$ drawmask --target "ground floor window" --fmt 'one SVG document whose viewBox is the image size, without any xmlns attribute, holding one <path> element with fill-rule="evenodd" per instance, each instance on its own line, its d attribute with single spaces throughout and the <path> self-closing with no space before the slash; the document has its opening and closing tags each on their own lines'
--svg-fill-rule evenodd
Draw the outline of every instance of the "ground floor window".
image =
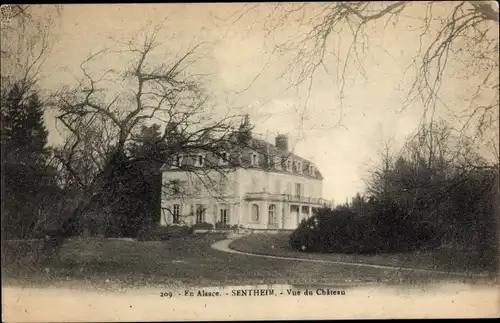
<svg viewBox="0 0 500 323">
<path fill-rule="evenodd" d="M 220 222 L 223 224 L 227 224 L 229 223 L 229 219 L 228 210 L 226 206 L 221 206 L 220 213 Z"/>
<path fill-rule="evenodd" d="M 173 219 L 173 223 L 176 224 L 180 223 L 180 205 L 178 204 L 174 204 L 173 207 L 172 213 Z"/>
<path fill-rule="evenodd" d="M 196 206 L 196 223 L 204 223 L 205 221 L 205 208 L 203 205 L 199 204 L 197 205 Z"/>
<path fill-rule="evenodd" d="M 259 206 L 256 204 L 252 204 L 252 222 L 259 222 Z"/>
<path fill-rule="evenodd" d="M 269 222 L 271 224 L 277 223 L 276 212 L 276 206 L 273 204 L 272 203 L 269 207 L 268 223 Z"/>
</svg>

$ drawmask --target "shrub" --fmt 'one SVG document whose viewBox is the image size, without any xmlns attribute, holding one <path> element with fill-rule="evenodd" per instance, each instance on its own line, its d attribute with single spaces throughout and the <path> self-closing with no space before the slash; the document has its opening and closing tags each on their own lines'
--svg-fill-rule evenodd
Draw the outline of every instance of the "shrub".
<svg viewBox="0 0 500 323">
<path fill-rule="evenodd" d="M 442 234 L 439 231 L 436 226 L 431 223 L 427 222 L 422 222 L 416 229 L 415 236 L 416 234 L 416 239 L 418 247 L 427 248 L 438 248 L 441 244 L 441 238 Z"/>
<path fill-rule="evenodd" d="M 217 222 L 215 225 L 215 228 L 218 229 L 231 229 L 231 225 L 229 224 L 225 224 L 221 222 Z"/>
<path fill-rule="evenodd" d="M 403 209 L 392 203 L 386 201 L 374 204 L 369 210 L 365 210 L 368 215 L 364 216 L 359 215 L 347 208 L 327 209 L 321 209 L 311 218 L 300 223 L 299 227 L 290 236 L 289 243 L 292 248 L 303 251 L 351 253 L 366 253 L 408 251 L 422 248 L 437 247 L 440 243 L 438 232 L 431 223 L 419 223 L 411 220 Z"/>
<path fill-rule="evenodd" d="M 380 247 L 386 251 L 409 251 L 423 248 L 436 247 L 441 244 L 441 238 L 436 226 L 428 222 L 423 222 L 416 218 L 412 218 L 404 207 L 398 205 L 392 201 L 384 201 L 374 204 L 371 211 L 373 229 L 380 238 Z"/>
<path fill-rule="evenodd" d="M 292 232 L 289 241 L 291 247 L 298 250 L 305 251 L 316 251 L 317 244 L 316 239 L 318 236 L 318 230 L 316 222 L 314 216 L 309 219 L 301 222 L 296 230 Z"/>
<path fill-rule="evenodd" d="M 215 226 L 211 223 L 201 222 L 203 223 L 197 223 L 193 225 L 193 228 L 196 229 L 201 229 L 212 230 L 214 227 Z"/>
</svg>

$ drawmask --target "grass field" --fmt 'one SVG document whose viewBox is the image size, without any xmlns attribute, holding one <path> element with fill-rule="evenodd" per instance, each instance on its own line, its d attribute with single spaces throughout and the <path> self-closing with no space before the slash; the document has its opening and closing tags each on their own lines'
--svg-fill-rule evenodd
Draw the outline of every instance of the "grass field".
<svg viewBox="0 0 500 323">
<path fill-rule="evenodd" d="M 162 242 L 144 242 L 109 239 L 87 238 L 73 239 L 67 240 L 61 252 L 61 261 L 46 268 L 38 268 L 27 265 L 5 261 L 2 265 L 3 277 L 3 284 L 11 285 L 46 286 L 71 285 L 81 284 L 95 288 L 123 288 L 153 286 L 207 286 L 230 285 L 277 284 L 313 285 L 317 284 L 356 285 L 371 283 L 394 283 L 435 282 L 443 276 L 372 268 L 362 268 L 350 266 L 263 258 L 226 253 L 212 249 L 209 245 L 218 240 L 224 239 L 223 235 L 211 234 L 199 237 L 195 236 Z M 253 241 L 254 237 L 241 239 L 238 244 Z"/>
<path fill-rule="evenodd" d="M 364 255 L 356 254 L 340 254 L 308 253 L 295 250 L 288 246 L 289 233 L 282 233 L 272 234 L 260 233 L 250 235 L 234 241 L 230 244 L 230 248 L 239 251 L 268 255 L 298 258 L 315 259 L 344 262 L 391 266 L 443 271 L 460 272 L 466 275 L 476 275 L 481 272 L 476 269 L 470 256 L 463 253 L 454 253 L 449 249 L 443 248 L 431 251 L 421 251 L 390 254 Z"/>
</svg>

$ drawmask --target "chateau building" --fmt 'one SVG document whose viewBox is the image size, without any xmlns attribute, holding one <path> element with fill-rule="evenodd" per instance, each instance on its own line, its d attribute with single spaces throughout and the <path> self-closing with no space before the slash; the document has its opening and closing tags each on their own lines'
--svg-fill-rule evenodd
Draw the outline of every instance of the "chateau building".
<svg viewBox="0 0 500 323">
<path fill-rule="evenodd" d="M 180 224 L 212 223 L 215 227 L 236 226 L 253 229 L 295 229 L 302 220 L 312 216 L 314 209 L 324 205 L 328 202 L 322 199 L 322 175 L 313 163 L 290 152 L 288 146 L 288 136 L 278 135 L 275 139 L 275 146 L 261 139 L 253 138 L 249 130 L 245 144 L 234 147 L 228 151 L 208 152 L 196 154 L 176 156 L 172 165 L 165 165 L 161 167 L 164 189 L 162 195 L 162 208 L 161 225 Z"/>
</svg>

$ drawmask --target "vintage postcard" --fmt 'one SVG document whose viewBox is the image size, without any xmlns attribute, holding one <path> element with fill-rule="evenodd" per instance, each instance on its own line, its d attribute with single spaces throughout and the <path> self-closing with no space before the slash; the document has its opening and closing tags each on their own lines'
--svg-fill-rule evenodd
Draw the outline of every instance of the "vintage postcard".
<svg viewBox="0 0 500 323">
<path fill-rule="evenodd" d="M 499 9 L 496 1 L 429 2 L 396 1 L 392 2 L 242 3 L 1 5 L 2 239 L 2 315 L 5 322 L 284 320 L 380 318 L 487 318 L 500 316 L 499 271 Z"/>
</svg>

